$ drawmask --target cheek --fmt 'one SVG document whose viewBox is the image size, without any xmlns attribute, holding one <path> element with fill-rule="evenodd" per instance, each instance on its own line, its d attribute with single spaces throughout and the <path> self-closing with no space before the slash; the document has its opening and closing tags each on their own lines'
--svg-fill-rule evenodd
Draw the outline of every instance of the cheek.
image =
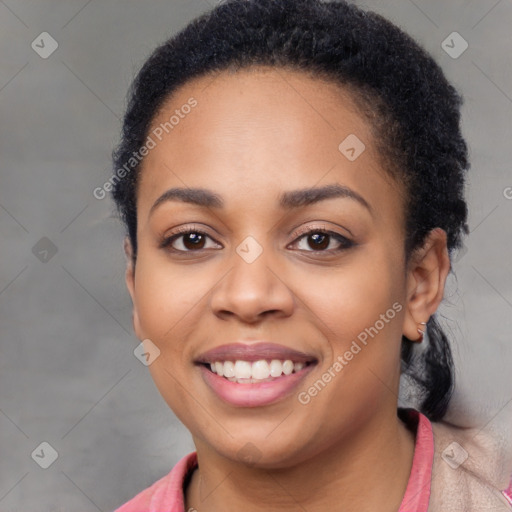
<svg viewBox="0 0 512 512">
<path fill-rule="evenodd" d="M 328 272 L 305 276 L 303 287 L 304 301 L 312 311 L 318 315 L 327 327 L 326 334 L 332 341 L 332 350 L 337 353 L 344 352 L 349 344 L 360 335 L 363 340 L 369 328 L 374 335 L 376 328 L 381 338 L 393 339 L 401 331 L 400 318 L 400 310 L 404 310 L 402 290 L 404 285 L 397 256 L 388 254 L 384 249 L 365 247 L 357 253 L 352 254 L 349 261 L 344 265 Z"/>
<path fill-rule="evenodd" d="M 360 251 L 344 268 L 339 268 L 328 276 L 311 276 L 304 281 L 304 301 L 316 317 L 312 320 L 324 333 L 329 347 L 325 351 L 326 359 L 322 364 L 321 372 L 308 381 L 308 386 L 314 386 L 320 377 L 326 384 L 318 383 L 316 391 L 310 388 L 315 404 L 320 410 L 336 404 L 343 404 L 343 410 L 350 409 L 357 410 L 363 402 L 365 407 L 378 405 L 394 386 L 399 374 L 400 350 L 403 314 L 405 310 L 401 293 L 403 282 L 400 272 L 399 256 L 387 254 L 385 250 Z M 316 293 L 306 292 L 315 289 Z M 306 393 L 311 396 L 306 388 Z"/>
<path fill-rule="evenodd" d="M 206 292 L 200 285 L 201 278 L 193 279 L 193 287 L 189 279 L 184 279 L 182 272 L 178 273 L 159 258 L 140 251 L 137 261 L 137 268 L 135 278 L 135 303 L 142 336 L 151 340 L 160 349 L 160 355 L 147 367 L 160 393 L 169 406 L 185 424 L 191 424 L 190 409 L 190 398 L 182 383 L 189 381 L 192 369 L 190 340 L 197 328 L 198 323 L 197 310 L 203 305 L 200 301 Z"/>
<path fill-rule="evenodd" d="M 204 280 L 196 273 L 193 278 L 185 278 L 183 274 L 187 272 L 193 272 L 192 267 L 177 270 L 160 258 L 149 258 L 141 254 L 138 260 L 135 285 L 136 295 L 136 306 L 142 331 L 144 335 L 156 343 L 162 344 L 164 349 L 168 347 L 177 347 L 183 343 L 183 334 L 195 313 L 202 304 L 201 299 L 207 295 L 208 287 L 208 280 Z"/>
</svg>

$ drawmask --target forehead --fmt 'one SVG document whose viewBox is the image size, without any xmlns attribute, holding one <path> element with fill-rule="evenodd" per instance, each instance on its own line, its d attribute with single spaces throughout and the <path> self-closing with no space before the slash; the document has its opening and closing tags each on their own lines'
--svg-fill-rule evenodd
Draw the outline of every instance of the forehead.
<svg viewBox="0 0 512 512">
<path fill-rule="evenodd" d="M 379 186 L 387 185 L 395 206 L 399 187 L 382 168 L 381 159 L 372 136 L 372 127 L 359 112 L 349 90 L 333 82 L 313 77 L 299 71 L 261 66 L 234 71 L 225 71 L 194 79 L 180 87 L 165 103 L 154 118 L 149 134 L 155 140 L 155 146 L 144 159 L 139 180 L 138 208 L 147 211 L 158 195 L 171 186 L 208 186 L 232 194 L 235 184 L 239 193 L 267 189 L 270 182 L 274 188 L 283 190 L 337 182 L 357 188 L 373 185 L 377 196 Z"/>
<path fill-rule="evenodd" d="M 321 139 L 332 148 L 330 135 L 335 133 L 337 138 L 345 130 L 350 129 L 361 137 L 368 140 L 370 127 L 357 109 L 352 92 L 331 80 L 326 80 L 298 70 L 265 66 L 254 66 L 237 70 L 226 70 L 193 79 L 181 86 L 167 99 L 154 117 L 152 125 L 153 129 L 168 123 L 173 113 L 180 115 L 181 110 L 188 110 L 187 104 L 193 97 L 197 102 L 189 121 L 176 123 L 172 128 L 172 133 L 184 137 L 191 135 L 197 139 L 206 141 L 215 136 L 254 137 L 256 130 L 261 140 L 269 132 L 282 135 L 279 142 L 293 144 L 297 135 L 311 137 L 315 131 L 317 142 Z"/>
</svg>

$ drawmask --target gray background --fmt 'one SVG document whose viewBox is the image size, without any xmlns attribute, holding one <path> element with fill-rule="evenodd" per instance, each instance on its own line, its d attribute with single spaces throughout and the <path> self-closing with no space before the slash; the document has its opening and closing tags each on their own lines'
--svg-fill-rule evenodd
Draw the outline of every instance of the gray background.
<svg viewBox="0 0 512 512">
<path fill-rule="evenodd" d="M 123 229 L 109 199 L 97 200 L 91 192 L 110 176 L 110 153 L 118 138 L 126 91 L 133 75 L 155 46 L 214 5 L 202 0 L 142 1 L 128 0 L 39 0 L 0 0 L 0 234 L 0 511 L 112 510 L 167 473 L 180 457 L 194 449 L 190 436 L 168 408 L 152 382 L 148 369 L 132 354 L 139 343 L 132 332 L 130 299 L 124 284 Z M 455 265 L 457 280 L 452 275 L 441 312 L 453 344 L 457 368 L 457 387 L 449 418 L 460 424 L 504 429 L 512 440 L 512 342 L 512 278 L 509 253 L 512 245 L 512 199 L 511 146 L 512 80 L 511 40 L 512 4 L 511 0 L 374 0 L 359 3 L 385 15 L 418 39 L 433 55 L 466 99 L 463 111 L 464 132 L 471 147 L 472 168 L 468 188 L 471 234 Z M 469 48 L 457 59 L 450 58 L 440 44 L 455 30 L 469 43 Z M 58 452 L 58 459 L 47 469 L 42 469 L 30 455 L 45 440 Z M 60 46 L 48 59 L 42 59 L 30 45 L 45 30 Z M 49 238 L 58 252 L 39 252 L 51 247 L 40 238 Z"/>
</svg>

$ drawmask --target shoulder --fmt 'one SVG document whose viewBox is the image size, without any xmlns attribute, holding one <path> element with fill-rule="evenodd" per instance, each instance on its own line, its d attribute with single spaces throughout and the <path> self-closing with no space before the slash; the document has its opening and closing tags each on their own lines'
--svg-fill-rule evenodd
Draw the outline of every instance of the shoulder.
<svg viewBox="0 0 512 512">
<path fill-rule="evenodd" d="M 471 511 L 512 511 L 512 500 L 506 496 L 511 481 L 512 473 L 512 458 L 510 454 L 510 444 L 512 440 L 507 438 L 503 431 L 495 431 L 489 424 L 484 428 L 463 428 L 444 421 L 431 423 L 434 443 L 434 453 L 431 486 L 431 504 L 429 511 L 436 512 L 440 510 L 448 512 L 464 510 Z"/>
<path fill-rule="evenodd" d="M 193 468 L 197 467 L 197 453 L 193 452 L 184 456 L 173 468 L 169 473 L 155 482 L 149 487 L 140 492 L 130 500 L 113 512 L 154 512 L 161 511 L 162 507 L 177 512 L 184 510 L 184 500 L 183 485 L 185 480 Z"/>
</svg>

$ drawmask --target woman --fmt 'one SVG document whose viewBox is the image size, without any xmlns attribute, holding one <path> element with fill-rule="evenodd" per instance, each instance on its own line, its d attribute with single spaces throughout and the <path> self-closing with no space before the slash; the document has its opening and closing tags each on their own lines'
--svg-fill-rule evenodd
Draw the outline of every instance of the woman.
<svg viewBox="0 0 512 512">
<path fill-rule="evenodd" d="M 203 15 L 154 51 L 133 82 L 121 141 L 114 154 L 116 177 L 113 195 L 126 226 L 127 284 L 133 303 L 133 322 L 137 337 L 143 341 L 150 372 L 163 398 L 191 433 L 197 450 L 183 458 L 166 476 L 138 494 L 117 511 L 316 510 L 444 511 L 512 510 L 506 490 L 512 470 L 497 441 L 475 437 L 473 432 L 443 423 L 453 386 L 453 366 L 449 344 L 436 319 L 452 257 L 467 232 L 467 209 L 463 194 L 468 158 L 459 123 L 461 99 L 432 58 L 408 36 L 382 17 L 343 2 L 311 0 L 232 0 Z M 397 407 L 401 373 L 414 381 L 419 398 L 418 409 Z"/>
</svg>

